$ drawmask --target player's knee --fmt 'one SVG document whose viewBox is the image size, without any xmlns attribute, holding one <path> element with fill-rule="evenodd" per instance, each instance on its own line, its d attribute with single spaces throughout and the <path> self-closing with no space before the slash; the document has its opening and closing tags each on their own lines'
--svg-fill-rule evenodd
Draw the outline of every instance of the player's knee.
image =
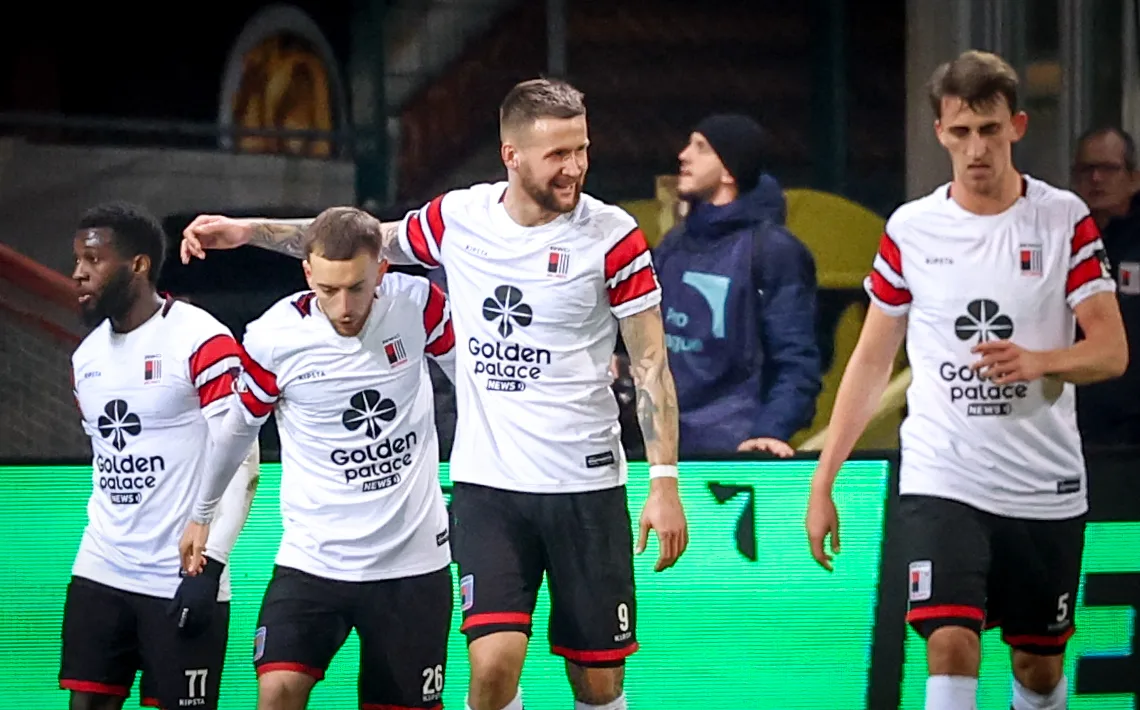
<svg viewBox="0 0 1140 710">
<path fill-rule="evenodd" d="M 623 695 L 624 666 L 610 667 L 583 667 L 567 661 L 567 674 L 576 700 L 587 705 L 607 705 Z"/>
<path fill-rule="evenodd" d="M 1063 674 L 1063 655 L 1045 656 L 1032 654 L 1015 650 L 1013 654 L 1012 665 L 1015 678 L 1024 688 L 1041 695 L 1050 695 L 1061 681 Z"/>
<path fill-rule="evenodd" d="M 72 691 L 70 697 L 69 706 L 69 710 L 120 710 L 124 704 L 125 698 L 115 696 L 82 692 Z"/>
<path fill-rule="evenodd" d="M 304 710 L 311 690 L 316 680 L 307 674 L 291 671 L 273 671 L 260 676 L 258 680 L 258 710 Z"/>
<path fill-rule="evenodd" d="M 943 626 L 932 632 L 927 640 L 928 671 L 930 675 L 948 675 L 976 677 L 979 669 L 980 655 L 980 637 L 973 629 L 957 626 Z"/>
<path fill-rule="evenodd" d="M 504 697 L 509 701 L 514 695 L 518 687 L 526 652 L 528 639 L 525 634 L 514 632 L 501 632 L 478 638 L 471 642 L 468 650 L 471 678 L 471 687 L 481 695 Z"/>
</svg>

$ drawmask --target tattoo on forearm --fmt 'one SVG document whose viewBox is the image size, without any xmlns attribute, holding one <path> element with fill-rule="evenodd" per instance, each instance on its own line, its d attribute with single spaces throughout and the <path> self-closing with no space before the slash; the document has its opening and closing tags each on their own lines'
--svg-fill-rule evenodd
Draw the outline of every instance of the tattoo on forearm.
<svg viewBox="0 0 1140 710">
<path fill-rule="evenodd" d="M 258 222 L 253 225 L 253 234 L 250 239 L 249 244 L 288 255 L 302 260 L 305 256 L 303 245 L 304 232 L 309 222 L 299 223 Z"/>
<path fill-rule="evenodd" d="M 668 367 L 663 327 L 659 308 L 622 320 L 622 333 L 631 357 L 630 369 L 636 386 L 636 406 L 638 420 L 646 446 L 646 454 L 651 463 L 676 463 L 677 455 L 679 410 L 674 382 Z"/>
</svg>

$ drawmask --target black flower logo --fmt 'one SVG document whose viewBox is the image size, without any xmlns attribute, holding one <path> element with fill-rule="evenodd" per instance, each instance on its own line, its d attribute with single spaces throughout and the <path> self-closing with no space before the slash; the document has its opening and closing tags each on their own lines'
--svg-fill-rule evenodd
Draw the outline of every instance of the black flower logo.
<svg viewBox="0 0 1140 710">
<path fill-rule="evenodd" d="M 105 406 L 103 415 L 98 418 L 97 427 L 101 435 L 106 439 L 111 439 L 112 446 L 118 451 L 122 451 L 126 445 L 126 435 L 137 436 L 141 431 L 141 422 L 137 415 L 129 412 L 128 405 L 124 400 L 112 400 Z"/>
<path fill-rule="evenodd" d="M 999 305 L 995 301 L 987 299 L 979 299 L 970 302 L 967 307 L 967 314 L 957 318 L 955 322 L 955 332 L 958 338 L 964 341 L 976 338 L 978 343 L 994 340 L 1002 340 L 1010 338 L 1013 332 L 1013 322 L 1008 316 L 1000 313 Z"/>
<path fill-rule="evenodd" d="M 396 417 L 397 411 L 396 405 L 391 399 L 383 398 L 379 392 L 370 389 L 359 392 L 350 398 L 349 409 L 342 414 L 342 424 L 350 431 L 355 431 L 364 425 L 369 438 L 378 438 L 382 431 L 382 424 L 390 422 Z"/>
<path fill-rule="evenodd" d="M 495 289 L 493 297 L 486 298 L 483 303 L 483 317 L 488 321 L 498 321 L 497 331 L 504 338 L 508 337 L 513 331 L 515 326 L 526 327 L 531 323 L 533 316 L 532 308 L 528 305 L 522 302 L 523 292 L 515 286 L 501 285 Z"/>
</svg>

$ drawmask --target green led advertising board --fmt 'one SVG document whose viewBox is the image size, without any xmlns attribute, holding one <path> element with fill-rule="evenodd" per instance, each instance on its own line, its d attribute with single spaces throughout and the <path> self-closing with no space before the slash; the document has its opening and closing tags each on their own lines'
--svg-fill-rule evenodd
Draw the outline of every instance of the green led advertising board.
<svg viewBox="0 0 1140 710">
<path fill-rule="evenodd" d="M 809 556 L 801 526 L 813 461 L 685 463 L 682 467 L 682 492 L 691 531 L 690 547 L 675 569 L 654 573 L 655 543 L 636 561 L 640 650 L 627 666 L 627 694 L 631 708 L 863 708 L 879 565 L 879 544 L 889 468 L 887 461 L 851 462 L 844 473 L 837 497 L 845 510 L 843 564 L 834 576 L 819 570 Z M 0 666 L 21 671 L 6 674 L 1 682 L 6 706 L 34 708 L 66 708 L 66 692 L 58 689 L 59 634 L 65 589 L 86 518 L 86 502 L 91 490 L 90 468 L 78 466 L 0 467 L 0 519 L 9 559 L 0 581 Z M 252 708 L 257 687 L 251 657 L 256 617 L 281 535 L 278 494 L 280 465 L 262 464 L 262 479 L 249 520 L 231 556 L 233 595 L 229 650 L 222 682 L 222 708 Z M 550 655 L 545 626 L 549 604 L 543 591 L 522 683 L 528 710 L 564 710 L 572 705 L 561 658 Z M 357 641 L 353 635 L 315 689 L 310 708 L 356 708 Z M 446 676 L 444 707 L 463 708 L 468 668 L 457 607 Z M 648 489 L 645 464 L 630 464 L 630 504 L 635 522 Z M 137 691 L 124 707 L 137 706 Z M 747 520 L 754 508 L 754 528 Z"/>
</svg>

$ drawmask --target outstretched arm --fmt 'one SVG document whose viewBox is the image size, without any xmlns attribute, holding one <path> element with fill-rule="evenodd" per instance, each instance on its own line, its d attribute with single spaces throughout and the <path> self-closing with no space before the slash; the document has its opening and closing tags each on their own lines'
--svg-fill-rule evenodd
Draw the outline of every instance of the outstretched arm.
<svg viewBox="0 0 1140 710">
<path fill-rule="evenodd" d="M 231 249 L 248 244 L 280 253 L 300 259 L 304 258 L 303 240 L 305 231 L 315 218 L 293 219 L 274 219 L 256 218 L 236 219 L 218 215 L 199 215 L 183 232 L 181 255 L 183 263 L 188 263 L 191 257 L 206 258 L 206 250 L 221 249 Z M 399 222 L 382 222 L 381 227 L 382 241 L 380 258 L 394 264 L 412 264 L 417 263 L 404 253 L 398 238 Z"/>
</svg>

